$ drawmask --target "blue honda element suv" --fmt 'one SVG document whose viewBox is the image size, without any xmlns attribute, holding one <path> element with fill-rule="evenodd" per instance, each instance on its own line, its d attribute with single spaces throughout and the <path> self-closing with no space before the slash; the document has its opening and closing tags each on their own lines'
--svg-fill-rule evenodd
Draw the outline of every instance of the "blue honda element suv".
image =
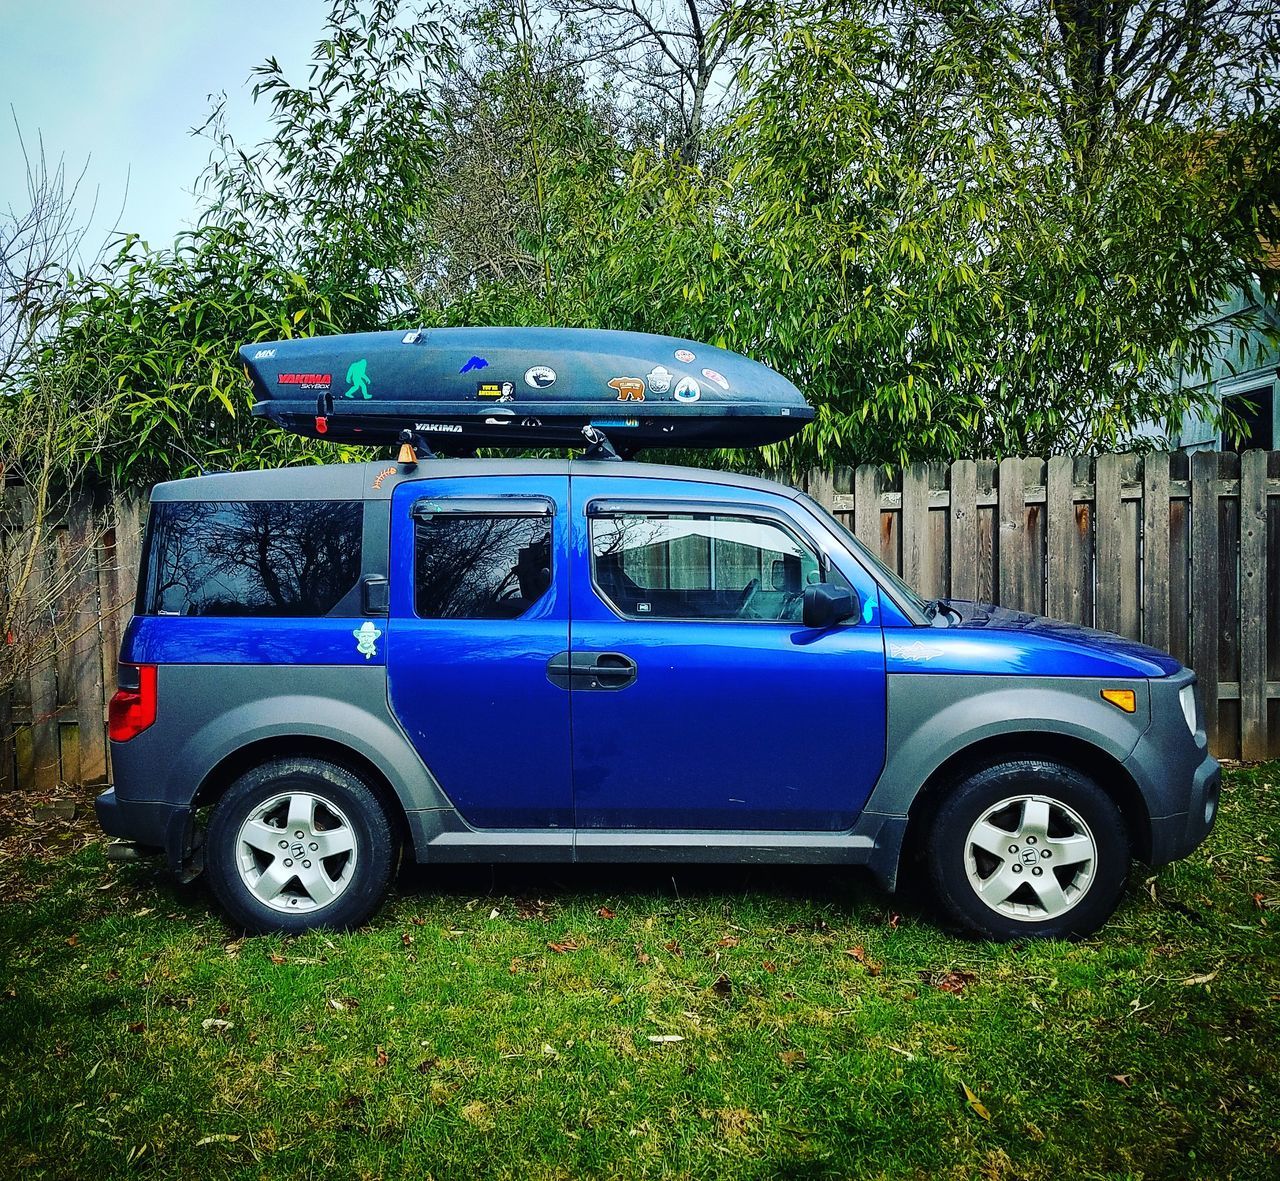
<svg viewBox="0 0 1280 1181">
<path fill-rule="evenodd" d="M 231 918 L 253 931 L 352 927 L 374 915 L 401 855 L 429 863 L 480 861 L 800 863 L 865 866 L 890 889 L 907 873 L 924 875 L 949 917 L 989 938 L 1080 936 L 1097 929 L 1118 905 L 1132 858 L 1157 866 L 1189 854 L 1210 832 L 1218 802 L 1220 770 L 1207 751 L 1192 673 L 1170 656 L 1116 636 L 971 602 L 923 602 L 817 502 L 789 487 L 748 477 L 618 460 L 419 459 L 421 432 L 393 460 L 222 474 L 157 485 L 153 493 L 136 607 L 125 636 L 110 726 L 114 787 L 97 800 L 105 832 L 162 852 L 180 874 L 203 872 Z"/>
</svg>

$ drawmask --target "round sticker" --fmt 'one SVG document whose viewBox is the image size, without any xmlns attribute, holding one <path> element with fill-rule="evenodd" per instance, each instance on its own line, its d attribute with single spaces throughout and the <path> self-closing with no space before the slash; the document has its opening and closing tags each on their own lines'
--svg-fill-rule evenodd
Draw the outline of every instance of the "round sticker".
<svg viewBox="0 0 1280 1181">
<path fill-rule="evenodd" d="M 689 403 L 698 401 L 702 392 L 697 381 L 691 377 L 683 377 L 677 384 L 674 391 L 674 397 L 677 401 Z"/>
<path fill-rule="evenodd" d="M 706 379 L 718 385 L 727 392 L 729 389 L 729 383 L 718 371 L 708 368 L 704 368 L 701 373 Z"/>
<path fill-rule="evenodd" d="M 646 379 L 648 386 L 652 392 L 661 394 L 667 392 L 670 388 L 673 375 L 665 367 L 658 365 L 646 375 Z"/>
<path fill-rule="evenodd" d="M 524 379 L 527 386 L 537 389 L 544 389 L 554 385 L 557 377 L 555 370 L 548 366 L 542 365 L 536 365 L 525 370 Z"/>
<path fill-rule="evenodd" d="M 674 354 L 675 358 L 679 361 L 686 364 L 691 363 L 695 360 L 695 355 L 692 351 L 682 348 L 676 350 Z"/>
</svg>

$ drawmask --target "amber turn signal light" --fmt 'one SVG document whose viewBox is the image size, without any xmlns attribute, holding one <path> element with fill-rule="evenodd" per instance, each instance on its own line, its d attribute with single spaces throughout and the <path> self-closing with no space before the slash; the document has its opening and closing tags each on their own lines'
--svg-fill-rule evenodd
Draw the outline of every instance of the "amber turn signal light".
<svg viewBox="0 0 1280 1181">
<path fill-rule="evenodd" d="M 1126 713 L 1134 713 L 1136 708 L 1136 698 L 1134 690 L 1122 689 L 1103 689 L 1101 693 L 1101 697 Z"/>
</svg>

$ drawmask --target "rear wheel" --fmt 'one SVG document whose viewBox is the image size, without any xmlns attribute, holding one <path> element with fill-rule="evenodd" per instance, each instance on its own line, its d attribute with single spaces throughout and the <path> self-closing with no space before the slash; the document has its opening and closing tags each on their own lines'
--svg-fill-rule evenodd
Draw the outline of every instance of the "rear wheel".
<svg viewBox="0 0 1280 1181">
<path fill-rule="evenodd" d="M 937 896 L 951 916 L 976 933 L 995 939 L 1080 937 L 1096 931 L 1113 912 L 1124 890 L 1130 854 L 1123 820 L 1114 802 L 1091 780 L 1075 769 L 1044 760 L 1018 759 L 989 766 L 971 773 L 954 788 L 935 814 L 927 840 L 926 855 Z"/>
<path fill-rule="evenodd" d="M 206 869 L 212 890 L 232 918 L 249 930 L 299 932 L 314 928 L 348 928 L 360 925 L 374 915 L 385 894 L 394 864 L 394 839 L 386 813 L 370 788 L 348 769 L 316 758 L 281 758 L 254 768 L 237 779 L 214 807 L 206 838 Z"/>
</svg>

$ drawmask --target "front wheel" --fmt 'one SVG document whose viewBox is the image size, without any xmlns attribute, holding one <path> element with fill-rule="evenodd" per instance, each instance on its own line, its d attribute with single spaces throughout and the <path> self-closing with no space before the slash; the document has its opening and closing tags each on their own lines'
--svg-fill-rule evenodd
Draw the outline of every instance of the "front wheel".
<svg viewBox="0 0 1280 1181">
<path fill-rule="evenodd" d="M 395 843 L 387 815 L 371 789 L 348 769 L 319 759 L 281 757 L 250 770 L 235 781 L 214 807 L 206 837 L 206 870 L 213 893 L 234 920 L 250 931 L 300 932 L 314 928 L 345 929 L 363 924 L 377 910 L 387 889 L 394 863 Z"/>
<path fill-rule="evenodd" d="M 959 782 L 935 813 L 925 850 L 937 896 L 951 916 L 974 932 L 992 939 L 1081 937 L 1096 931 L 1113 913 L 1126 883 L 1130 853 L 1123 820 L 1114 802 L 1093 781 L 1073 768 L 1040 759 L 1017 759 L 981 768 Z"/>
</svg>

